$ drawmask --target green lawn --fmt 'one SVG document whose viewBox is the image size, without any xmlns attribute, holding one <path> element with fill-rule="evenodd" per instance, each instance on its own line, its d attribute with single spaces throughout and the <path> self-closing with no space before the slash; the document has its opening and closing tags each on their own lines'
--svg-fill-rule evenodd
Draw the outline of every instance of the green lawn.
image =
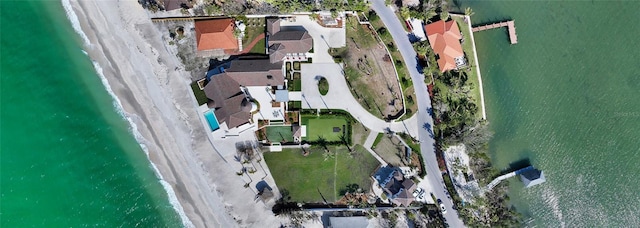
<svg viewBox="0 0 640 228">
<path fill-rule="evenodd" d="M 328 141 L 340 141 L 340 137 L 346 129 L 347 121 L 345 118 L 338 116 L 320 116 L 320 117 L 313 115 L 302 115 L 302 124 L 307 126 L 307 135 L 306 139 L 309 141 L 317 141 L 321 137 Z M 334 127 L 338 127 L 339 131 L 334 133 Z"/>
<path fill-rule="evenodd" d="M 352 157 L 350 157 L 346 148 L 342 146 L 340 147 L 330 146 L 329 151 L 336 152 L 336 156 L 325 161 L 321 148 L 314 147 L 310 148 L 311 152 L 308 156 L 302 156 L 302 149 L 285 149 L 281 152 L 264 153 L 264 158 L 273 176 L 280 191 L 288 191 L 291 201 L 302 202 L 322 202 L 322 195 L 329 202 L 333 202 L 341 198 L 340 193 L 347 185 L 356 184 L 366 191 L 370 188 L 371 184 L 370 177 L 371 173 L 376 169 L 379 164 L 362 146 L 356 146 Z"/>
<path fill-rule="evenodd" d="M 290 101 L 289 100 L 288 105 L 289 110 L 300 110 L 302 107 L 302 102 L 300 101 Z"/>
<path fill-rule="evenodd" d="M 478 108 L 478 112 L 476 114 L 476 118 L 482 118 L 482 109 L 480 93 L 478 76 L 476 70 L 475 59 L 471 37 L 471 32 L 468 28 L 468 24 L 465 23 L 463 17 L 453 16 L 451 18 L 456 21 L 463 35 L 464 42 L 462 44 L 463 50 L 466 55 L 468 62 L 468 64 L 470 67 L 468 71 L 468 83 L 472 85 L 471 88 L 470 95 L 473 99 L 475 104 L 477 104 Z"/>
<path fill-rule="evenodd" d="M 301 91 L 301 73 L 299 72 L 294 72 L 293 75 L 293 80 L 288 84 L 289 88 L 288 90 L 291 91 Z"/>
<path fill-rule="evenodd" d="M 262 54 L 266 54 L 266 39 L 262 38 L 264 39 L 262 39 L 256 43 L 256 44 L 249 52 L 249 53 Z"/>
<path fill-rule="evenodd" d="M 292 131 L 291 126 L 270 126 L 266 127 L 266 132 L 268 140 L 274 142 L 283 142 L 281 141 L 292 142 L 293 140 L 293 135 Z"/>
<path fill-rule="evenodd" d="M 207 103 L 208 99 L 206 96 L 205 92 L 199 88 L 197 81 L 195 81 L 191 83 L 191 88 L 199 105 L 203 105 L 203 104 Z"/>
<path fill-rule="evenodd" d="M 318 87 L 320 94 L 324 96 L 325 95 L 327 94 L 329 90 L 329 86 L 328 81 L 326 78 L 322 77 L 319 81 L 318 83 Z"/>
<path fill-rule="evenodd" d="M 293 62 L 293 69 L 299 71 L 301 69 L 300 62 Z"/>
<path fill-rule="evenodd" d="M 384 135 L 384 133 L 378 133 L 378 134 L 375 139 L 372 145 L 372 148 L 375 148 L 382 139 L 382 138 Z"/>
<path fill-rule="evenodd" d="M 264 34 L 266 30 L 265 24 L 266 22 L 265 18 L 250 18 L 252 19 L 247 19 L 245 22 L 246 25 L 245 32 L 243 39 L 243 45 L 247 45 L 249 44 L 257 37 L 261 34 Z"/>
</svg>

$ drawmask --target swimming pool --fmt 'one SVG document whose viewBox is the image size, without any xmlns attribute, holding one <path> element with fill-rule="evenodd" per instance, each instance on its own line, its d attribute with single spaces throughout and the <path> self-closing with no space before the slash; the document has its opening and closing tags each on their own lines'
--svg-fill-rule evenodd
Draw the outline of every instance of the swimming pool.
<svg viewBox="0 0 640 228">
<path fill-rule="evenodd" d="M 215 130 L 219 129 L 219 124 L 212 110 L 210 110 L 206 112 L 205 111 L 204 115 L 207 120 L 208 123 L 210 127 L 211 131 L 215 131 Z"/>
</svg>

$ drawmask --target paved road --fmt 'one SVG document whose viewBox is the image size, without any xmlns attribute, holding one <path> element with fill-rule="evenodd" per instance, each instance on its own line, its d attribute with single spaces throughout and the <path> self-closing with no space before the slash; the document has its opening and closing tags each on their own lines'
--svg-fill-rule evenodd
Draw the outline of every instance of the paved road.
<svg viewBox="0 0 640 228">
<path fill-rule="evenodd" d="M 394 39 L 405 61 L 406 66 L 413 80 L 418 106 L 418 120 L 419 129 L 418 133 L 421 144 L 420 146 L 428 175 L 426 177 L 432 186 L 433 194 L 437 198 L 442 200 L 445 205 L 447 213 L 443 215 L 450 227 L 464 227 L 462 220 L 458 217 L 457 213 L 452 207 L 452 201 L 448 199 L 445 193 L 446 189 L 436 160 L 433 135 L 433 121 L 428 111 L 432 108 L 430 98 L 426 87 L 423 83 L 424 77 L 417 69 L 416 53 L 409 41 L 407 33 L 404 29 L 401 21 L 397 18 L 392 9 L 386 6 L 383 0 L 372 0 L 372 7 L 381 19 Z"/>
</svg>

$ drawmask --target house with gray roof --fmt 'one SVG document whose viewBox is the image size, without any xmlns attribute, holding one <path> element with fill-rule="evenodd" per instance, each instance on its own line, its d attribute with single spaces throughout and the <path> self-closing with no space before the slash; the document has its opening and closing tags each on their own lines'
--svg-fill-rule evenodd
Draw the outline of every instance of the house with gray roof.
<svg viewBox="0 0 640 228">
<path fill-rule="evenodd" d="M 417 186 L 413 180 L 405 178 L 400 169 L 396 167 L 383 166 L 385 167 L 379 167 L 376 171 L 373 178 L 377 184 L 381 187 L 388 198 L 395 204 L 401 206 L 409 206 L 415 199 L 413 193 L 417 188 Z"/>
<path fill-rule="evenodd" d="M 230 130 L 249 122 L 252 117 L 251 112 L 252 103 L 248 100 L 252 89 L 259 89 L 263 94 L 266 88 L 268 95 L 273 97 L 263 102 L 288 102 L 288 91 L 284 90 L 285 84 L 285 77 L 283 73 L 283 60 L 290 55 L 303 55 L 312 49 L 313 40 L 306 30 L 298 30 L 280 26 L 280 18 L 267 18 L 267 40 L 269 47 L 269 57 L 244 56 L 212 66 L 206 77 L 208 81 L 204 89 L 206 95 L 209 100 L 208 106 L 213 110 L 219 123 L 226 123 Z M 284 107 L 284 105 L 263 104 L 263 108 L 274 107 Z"/>
<path fill-rule="evenodd" d="M 544 176 L 543 171 L 533 168 L 527 168 L 522 172 L 518 173 L 520 174 L 520 178 L 524 184 L 527 188 L 540 184 L 545 182 L 546 180 Z"/>
</svg>

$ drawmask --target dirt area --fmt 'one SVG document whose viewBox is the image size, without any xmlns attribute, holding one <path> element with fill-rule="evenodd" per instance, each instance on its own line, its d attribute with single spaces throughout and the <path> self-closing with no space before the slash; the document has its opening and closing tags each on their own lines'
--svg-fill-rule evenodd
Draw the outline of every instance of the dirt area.
<svg viewBox="0 0 640 228">
<path fill-rule="evenodd" d="M 403 161 L 405 150 L 404 145 L 394 136 L 387 134 L 385 134 L 380 141 L 373 150 L 386 161 L 390 164 L 394 166 L 407 166 L 408 164 Z"/>
<path fill-rule="evenodd" d="M 153 22 L 159 31 L 163 31 L 162 36 L 165 46 L 169 52 L 179 57 L 185 68 L 185 70 L 191 72 L 191 79 L 194 81 L 203 78 L 209 66 L 209 58 L 204 58 L 196 56 L 196 42 L 194 22 L 192 21 L 164 21 L 162 22 Z"/>
<path fill-rule="evenodd" d="M 352 125 L 352 142 L 353 146 L 358 144 L 363 145 L 366 140 L 367 136 L 369 135 L 370 131 L 363 126 L 360 122 L 353 122 Z"/>
<path fill-rule="evenodd" d="M 358 101 L 371 113 L 382 118 L 387 118 L 395 115 L 402 111 L 402 102 L 401 91 L 393 65 L 383 44 L 374 37 L 373 32 L 367 25 L 360 25 L 356 18 L 350 17 L 347 20 L 347 48 L 336 50 L 331 54 L 338 54 L 346 65 L 345 72 L 348 81 L 352 89 L 352 92 Z"/>
</svg>

